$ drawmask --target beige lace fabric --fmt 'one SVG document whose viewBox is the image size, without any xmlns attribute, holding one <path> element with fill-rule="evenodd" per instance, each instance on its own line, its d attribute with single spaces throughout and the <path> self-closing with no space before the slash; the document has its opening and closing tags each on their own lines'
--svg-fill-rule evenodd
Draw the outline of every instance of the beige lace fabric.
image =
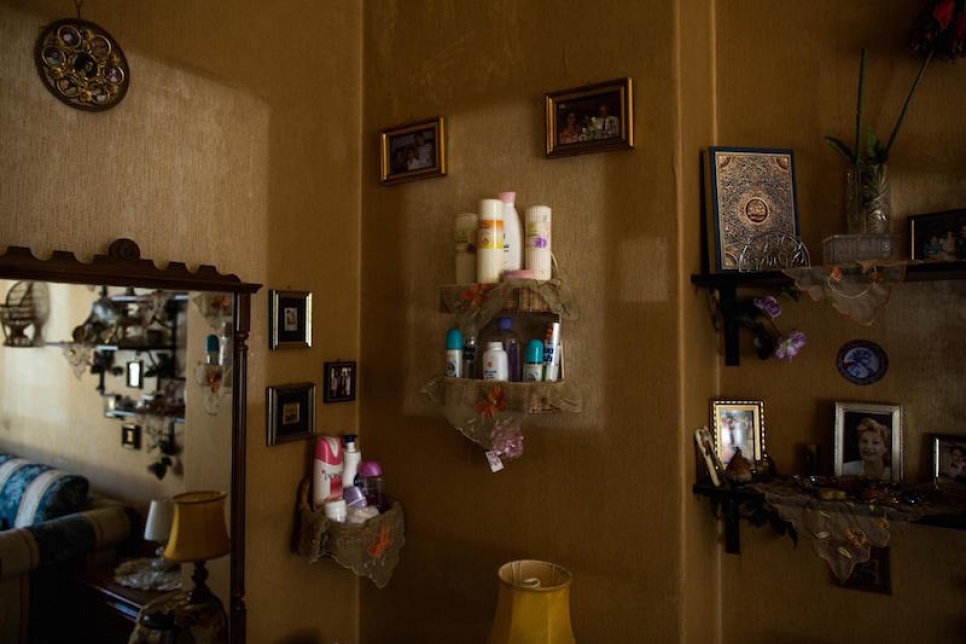
<svg viewBox="0 0 966 644">
<path fill-rule="evenodd" d="M 794 280 L 796 288 L 807 293 L 815 302 L 826 298 L 837 311 L 847 316 L 859 324 L 866 326 L 873 324 L 879 310 L 889 301 L 893 289 L 904 281 L 907 262 L 892 260 L 871 260 L 826 267 L 822 266 L 784 269 L 784 274 Z"/>
<path fill-rule="evenodd" d="M 440 296 L 448 311 L 454 315 L 463 335 L 475 335 L 492 319 L 502 311 L 509 310 L 524 313 L 552 313 L 564 320 L 573 320 L 579 318 L 579 309 L 574 292 L 561 278 L 555 276 L 552 280 L 513 279 L 491 284 L 453 285 L 441 287 Z"/>
</svg>

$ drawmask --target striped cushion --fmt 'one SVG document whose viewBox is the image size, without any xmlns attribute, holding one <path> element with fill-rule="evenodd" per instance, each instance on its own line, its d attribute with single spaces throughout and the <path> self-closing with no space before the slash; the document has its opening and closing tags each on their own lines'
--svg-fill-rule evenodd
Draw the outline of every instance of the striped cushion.
<svg viewBox="0 0 966 644">
<path fill-rule="evenodd" d="M 63 472 L 42 464 L 32 462 L 6 454 L 0 454 L 0 528 L 17 528 L 36 524 L 50 519 L 81 510 L 86 505 L 89 483 L 84 477 Z"/>
</svg>

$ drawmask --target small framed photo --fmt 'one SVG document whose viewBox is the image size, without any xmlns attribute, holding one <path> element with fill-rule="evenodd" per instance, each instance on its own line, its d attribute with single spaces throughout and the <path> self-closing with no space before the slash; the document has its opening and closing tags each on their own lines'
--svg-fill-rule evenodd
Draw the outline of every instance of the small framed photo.
<svg viewBox="0 0 966 644">
<path fill-rule="evenodd" d="M 440 116 L 420 121 L 383 129 L 380 133 L 381 182 L 385 185 L 420 179 L 445 176 L 446 172 L 445 135 L 444 117 Z"/>
<path fill-rule="evenodd" d="M 133 423 L 123 423 L 121 427 L 122 431 L 122 447 L 132 450 L 141 450 L 141 429 L 140 425 Z"/>
<path fill-rule="evenodd" d="M 710 147 L 705 158 L 705 178 L 709 220 L 706 224 L 709 250 L 708 265 L 716 271 L 736 271 L 745 248 L 757 246 L 756 240 L 799 239 L 793 151 L 789 149 Z"/>
<path fill-rule="evenodd" d="M 835 476 L 858 476 L 869 479 L 891 483 L 902 483 L 902 444 L 901 405 L 846 402 L 835 402 L 834 472 Z"/>
<path fill-rule="evenodd" d="M 711 405 L 712 427 L 715 448 L 718 459 L 724 467 L 728 465 L 738 450 L 754 469 L 755 462 L 762 460 L 764 449 L 764 422 L 762 401 L 742 400 L 714 400 Z"/>
<path fill-rule="evenodd" d="M 355 399 L 356 385 L 356 363 L 352 361 L 324 362 L 324 380 L 323 403 L 349 402 Z"/>
<path fill-rule="evenodd" d="M 315 432 L 315 405 L 316 385 L 312 383 L 299 383 L 266 388 L 267 426 L 267 444 L 271 446 L 280 443 L 310 438 Z"/>
<path fill-rule="evenodd" d="M 273 350 L 281 348 L 307 348 L 312 346 L 312 292 L 294 291 L 284 291 L 270 290 L 269 295 L 269 322 L 270 326 L 269 341 L 269 348 Z"/>
<path fill-rule="evenodd" d="M 623 78 L 582 87 L 552 92 L 545 95 L 546 111 L 546 156 L 551 157 L 633 148 L 633 83 L 631 78 Z"/>
<path fill-rule="evenodd" d="M 937 487 L 954 486 L 966 489 L 966 435 L 956 435 L 934 434 L 931 436 L 932 448 L 933 474 L 934 483 Z"/>
<path fill-rule="evenodd" d="M 705 464 L 707 473 L 715 487 L 720 487 L 722 483 L 723 472 L 723 468 L 715 449 L 713 439 L 710 431 L 706 426 L 695 430 L 695 439 L 697 448 L 699 453 L 702 457 Z"/>
<path fill-rule="evenodd" d="M 956 209 L 937 213 L 909 216 L 910 257 L 915 260 L 938 261 L 966 261 L 966 209 Z"/>
</svg>

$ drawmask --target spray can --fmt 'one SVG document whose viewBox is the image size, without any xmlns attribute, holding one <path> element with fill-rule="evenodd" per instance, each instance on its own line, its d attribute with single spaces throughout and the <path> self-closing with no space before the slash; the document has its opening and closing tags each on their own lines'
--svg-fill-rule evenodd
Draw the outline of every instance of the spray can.
<svg viewBox="0 0 966 644">
<path fill-rule="evenodd" d="M 560 337 L 560 322 L 554 322 L 547 325 L 547 329 L 544 342 L 544 381 L 553 382 L 557 381 L 559 377 L 560 367 L 561 344 Z"/>
<path fill-rule="evenodd" d="M 533 269 L 536 280 L 550 280 L 552 275 L 551 226 L 552 216 L 551 209 L 543 204 L 528 208 L 525 215 L 526 239 L 525 265 L 527 269 Z"/>
<path fill-rule="evenodd" d="M 313 502 L 316 510 L 321 510 L 328 499 L 341 499 L 342 491 L 343 452 L 340 436 L 321 436 L 317 441 L 313 466 Z"/>
<path fill-rule="evenodd" d="M 474 336 L 469 336 L 464 339 L 462 358 L 462 364 L 461 371 L 462 377 L 471 379 L 476 377 L 477 340 Z"/>
</svg>

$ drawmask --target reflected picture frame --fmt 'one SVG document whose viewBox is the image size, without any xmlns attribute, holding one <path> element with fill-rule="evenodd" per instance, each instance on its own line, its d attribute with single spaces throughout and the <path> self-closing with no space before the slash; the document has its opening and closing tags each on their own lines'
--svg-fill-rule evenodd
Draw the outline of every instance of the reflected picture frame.
<svg viewBox="0 0 966 644">
<path fill-rule="evenodd" d="M 323 403 L 331 403 L 348 402 L 356 399 L 356 361 L 333 361 L 324 363 L 323 370 Z"/>
<path fill-rule="evenodd" d="M 961 491 L 966 491 L 966 435 L 959 435 L 935 433 L 930 435 L 932 463 L 932 473 L 933 481 L 936 487 L 954 487 Z"/>
<path fill-rule="evenodd" d="M 385 128 L 380 131 L 380 180 L 383 185 L 388 185 L 417 180 L 446 176 L 446 136 L 445 119 L 442 115 L 426 119 Z"/>
<path fill-rule="evenodd" d="M 910 244 L 910 258 L 914 260 L 933 261 L 966 261 L 966 209 L 956 209 L 941 212 L 908 216 L 908 225 Z"/>
<path fill-rule="evenodd" d="M 634 148 L 633 79 L 626 77 L 580 87 L 545 93 L 546 143 L 546 157 L 556 157 Z"/>
<path fill-rule="evenodd" d="M 293 291 L 269 290 L 269 350 L 308 348 L 312 346 L 312 293 L 307 291 Z"/>
<path fill-rule="evenodd" d="M 268 446 L 309 438 L 315 434 L 315 410 L 316 384 L 308 382 L 266 387 L 266 424 L 267 428 L 266 441 Z"/>
<path fill-rule="evenodd" d="M 835 406 L 833 471 L 835 476 L 858 476 L 868 478 L 868 470 L 876 463 L 874 451 L 878 445 L 889 450 L 881 455 L 884 467 L 889 468 L 877 480 L 894 484 L 901 484 L 903 476 L 902 405 L 887 403 L 845 402 L 836 401 Z M 867 433 L 870 438 L 864 440 L 862 435 Z"/>
<path fill-rule="evenodd" d="M 754 471 L 756 463 L 762 459 L 765 452 L 764 439 L 764 402 L 757 400 L 712 400 L 711 405 L 711 421 L 715 450 L 718 460 L 725 469 L 729 465 L 738 448 L 743 456 Z"/>
</svg>

